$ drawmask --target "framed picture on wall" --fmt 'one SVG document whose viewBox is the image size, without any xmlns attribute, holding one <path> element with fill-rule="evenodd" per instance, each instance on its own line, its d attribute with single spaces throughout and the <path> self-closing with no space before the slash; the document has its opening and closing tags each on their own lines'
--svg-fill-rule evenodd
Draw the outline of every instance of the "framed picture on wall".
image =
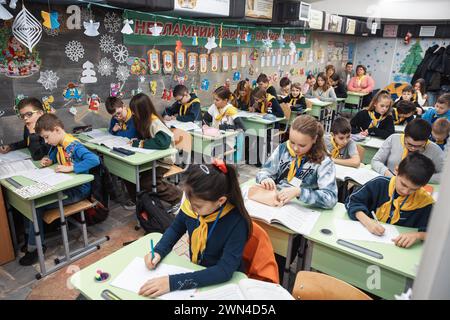
<svg viewBox="0 0 450 320">
<path fill-rule="evenodd" d="M 383 33 L 383 37 L 386 38 L 396 38 L 397 36 L 398 29 L 398 25 L 384 25 Z"/>
<path fill-rule="evenodd" d="M 310 11 L 310 15 L 309 24 L 310 29 L 318 30 L 322 30 L 323 28 L 323 11 L 311 9 Z"/>
<path fill-rule="evenodd" d="M 176 67 L 178 70 L 182 70 L 185 69 L 186 63 L 186 51 L 185 49 L 181 49 L 176 52 Z"/>
<path fill-rule="evenodd" d="M 160 51 L 155 49 L 153 49 L 147 51 L 148 59 L 148 65 L 149 73 L 151 74 L 155 74 L 159 73 L 161 68 L 160 63 Z"/>
<path fill-rule="evenodd" d="M 239 54 L 237 52 L 233 52 L 232 54 L 231 52 L 231 69 L 234 70 L 238 69 L 238 58 Z"/>
<path fill-rule="evenodd" d="M 192 53 L 188 53 L 188 68 L 189 72 L 195 72 L 197 71 L 198 59 L 198 54 L 196 53 L 190 52 Z"/>
<path fill-rule="evenodd" d="M 248 58 L 247 52 L 243 51 L 242 53 L 241 51 L 241 68 L 245 68 L 247 66 L 247 62 Z"/>
<path fill-rule="evenodd" d="M 346 20 L 346 24 L 345 33 L 348 34 L 354 35 L 355 34 L 356 26 L 356 20 L 351 19 L 347 18 Z"/>
<path fill-rule="evenodd" d="M 217 72 L 219 67 L 219 55 L 217 53 L 213 53 L 209 56 L 211 56 L 211 71 L 213 72 Z"/>
<path fill-rule="evenodd" d="M 208 69 L 208 54 L 200 54 L 199 59 L 200 69 L 200 73 L 207 73 Z"/>
<path fill-rule="evenodd" d="M 334 32 L 338 32 L 338 33 L 342 31 L 343 18 L 337 15 L 334 15 L 326 13 L 325 17 L 325 21 L 324 30 L 327 31 Z"/>
<path fill-rule="evenodd" d="M 303 2 L 300 2 L 299 16 L 299 20 L 308 22 L 310 19 L 310 14 L 311 4 Z"/>
<path fill-rule="evenodd" d="M 163 65 L 163 70 L 165 74 L 169 74 L 173 72 L 174 70 L 174 53 L 171 51 L 163 51 L 162 55 Z"/>
<path fill-rule="evenodd" d="M 230 56 L 229 53 L 223 53 L 222 56 L 222 71 L 225 72 L 229 71 L 230 66 L 229 64 L 229 60 Z"/>
</svg>

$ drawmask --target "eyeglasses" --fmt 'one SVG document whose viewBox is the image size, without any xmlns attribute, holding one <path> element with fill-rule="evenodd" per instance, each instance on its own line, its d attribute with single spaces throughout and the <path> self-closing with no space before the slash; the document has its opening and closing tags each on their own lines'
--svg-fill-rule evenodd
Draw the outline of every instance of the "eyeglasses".
<svg viewBox="0 0 450 320">
<path fill-rule="evenodd" d="M 405 139 L 404 141 L 405 145 L 407 148 L 408 149 L 418 150 L 422 149 L 426 146 L 426 142 L 423 143 L 419 145 L 412 144 L 407 140 Z"/>
<path fill-rule="evenodd" d="M 18 116 L 21 120 L 27 119 L 32 117 L 34 114 L 40 112 L 37 110 L 33 110 L 35 111 L 31 111 L 21 114 L 23 113 L 19 113 Z"/>
</svg>

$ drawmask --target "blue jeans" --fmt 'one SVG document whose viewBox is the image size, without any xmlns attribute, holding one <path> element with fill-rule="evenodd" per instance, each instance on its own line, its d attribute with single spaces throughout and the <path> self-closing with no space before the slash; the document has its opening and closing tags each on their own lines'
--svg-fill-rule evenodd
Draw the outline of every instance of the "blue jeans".
<svg viewBox="0 0 450 320">
<path fill-rule="evenodd" d="M 80 201 L 89 197 L 90 191 L 86 190 L 82 190 L 81 187 L 76 187 L 63 191 L 63 194 L 68 197 L 62 201 L 63 206 L 72 204 Z M 36 214 L 42 243 L 44 243 L 44 223 L 42 218 L 44 213 L 50 209 L 54 209 L 59 207 L 58 202 L 55 202 L 36 209 Z M 36 249 L 36 242 L 33 221 L 27 219 L 28 221 L 28 251 L 32 251 Z"/>
</svg>

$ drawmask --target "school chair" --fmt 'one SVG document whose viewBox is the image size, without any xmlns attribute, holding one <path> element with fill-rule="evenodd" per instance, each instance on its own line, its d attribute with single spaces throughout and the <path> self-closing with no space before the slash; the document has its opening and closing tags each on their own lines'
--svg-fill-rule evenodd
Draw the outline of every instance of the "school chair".
<svg viewBox="0 0 450 320">
<path fill-rule="evenodd" d="M 272 136 L 274 137 L 272 138 L 278 138 L 280 142 L 281 137 L 287 133 L 288 132 L 290 123 L 289 123 L 292 111 L 290 106 L 286 104 L 282 104 L 281 107 L 282 111 L 283 111 L 286 122 L 285 128 L 284 130 L 280 130 Z"/>
<path fill-rule="evenodd" d="M 274 252 L 271 241 L 265 230 L 256 223 L 252 221 L 253 231 L 251 237 L 247 242 L 243 252 L 243 261 L 245 272 L 249 278 L 275 283 L 279 284 L 279 279 L 278 266 L 273 252 Z"/>
<path fill-rule="evenodd" d="M 328 275 L 316 272 L 304 271 L 297 272 L 297 274 L 294 286 L 292 292 L 293 297 L 298 300 L 371 300 L 373 299 L 357 288 L 343 281 Z"/>
<path fill-rule="evenodd" d="M 175 185 L 179 185 L 179 175 L 185 172 L 188 168 L 191 161 L 192 145 L 192 139 L 191 135 L 187 132 L 183 130 L 176 128 L 172 128 L 171 130 L 174 135 L 175 147 L 178 151 L 177 155 L 177 163 L 182 162 L 186 164 L 184 168 L 182 168 L 177 165 L 173 164 L 170 168 L 163 176 L 165 179 L 175 176 Z M 181 161 L 178 161 L 180 154 L 182 155 Z M 185 154 L 187 155 L 187 159 L 183 159 Z"/>
<path fill-rule="evenodd" d="M 61 218 L 59 208 L 52 209 L 45 212 L 43 216 L 44 223 L 50 224 L 58 219 L 60 220 L 61 230 L 65 252 L 65 257 L 55 259 L 55 264 L 63 263 L 64 265 L 83 257 L 99 249 L 100 249 L 100 244 L 109 240 L 109 236 L 105 236 L 91 243 L 89 243 L 87 232 L 87 228 L 85 216 L 85 211 L 89 209 L 94 208 L 97 204 L 97 202 L 92 202 L 86 199 L 73 204 L 67 205 L 63 207 L 64 216 Z M 81 248 L 70 252 L 69 246 L 67 226 L 67 222 L 70 222 L 82 230 L 84 246 Z M 71 216 L 80 212 L 80 222 L 79 222 Z"/>
</svg>

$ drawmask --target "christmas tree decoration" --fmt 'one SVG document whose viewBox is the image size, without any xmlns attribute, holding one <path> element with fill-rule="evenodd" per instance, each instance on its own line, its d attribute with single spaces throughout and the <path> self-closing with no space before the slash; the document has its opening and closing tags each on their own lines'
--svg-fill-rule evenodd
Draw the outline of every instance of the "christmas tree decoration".
<svg viewBox="0 0 450 320">
<path fill-rule="evenodd" d="M 69 82 L 66 87 L 63 91 L 63 96 L 65 101 L 75 101 L 80 102 L 82 98 L 82 94 L 78 88 L 78 85 L 72 82 Z"/>
<path fill-rule="evenodd" d="M 97 66 L 97 69 L 100 75 L 103 76 L 109 76 L 113 73 L 114 69 L 114 67 L 113 63 L 110 58 L 103 57 L 100 61 Z"/>
<path fill-rule="evenodd" d="M 146 59 L 137 57 L 129 57 L 127 60 L 127 64 L 130 65 L 130 70 L 131 74 L 136 75 L 145 75 L 147 72 L 147 63 Z"/>
<path fill-rule="evenodd" d="M 11 35 L 4 38 L 3 43 L 4 48 L 0 53 L 0 73 L 11 78 L 22 78 L 30 76 L 39 71 L 41 62 L 38 51 L 34 49 L 32 53 L 13 36 Z"/>
<path fill-rule="evenodd" d="M 37 19 L 26 9 L 24 5 L 23 5 L 22 9 L 17 15 L 13 23 L 12 28 L 12 32 L 15 38 L 31 51 L 36 44 L 40 41 L 42 34 L 42 29 L 41 25 Z"/>
<path fill-rule="evenodd" d="M 82 65 L 83 69 L 82 76 L 80 80 L 80 82 L 85 84 L 88 83 L 96 83 L 97 81 L 96 73 L 94 70 L 94 64 L 89 61 L 87 61 Z"/>
<path fill-rule="evenodd" d="M 182 46 L 183 44 L 181 40 L 177 40 L 176 42 L 176 46 L 175 51 L 177 52 L 181 50 L 182 50 Z"/>
<path fill-rule="evenodd" d="M 149 29 L 152 34 L 152 36 L 160 36 L 161 32 L 163 31 L 163 27 L 159 26 L 156 22 L 156 20 L 154 24 L 152 27 L 149 28 Z"/>
<path fill-rule="evenodd" d="M 54 96 L 52 95 L 48 96 L 45 96 L 41 99 L 42 101 L 43 106 L 46 113 L 55 113 L 56 111 L 51 104 L 54 102 Z"/>
<path fill-rule="evenodd" d="M 115 40 L 113 36 L 106 34 L 105 34 L 100 37 L 100 41 L 99 45 L 102 52 L 109 53 L 113 51 L 115 46 Z"/>
<path fill-rule="evenodd" d="M 117 63 L 125 63 L 129 55 L 128 50 L 124 45 L 120 44 L 119 44 L 113 48 L 113 57 Z"/>
<path fill-rule="evenodd" d="M 124 25 L 121 31 L 122 34 L 126 34 L 129 35 L 135 33 L 130 25 L 134 24 L 134 22 L 133 20 L 125 19 L 123 21 Z"/>
<path fill-rule="evenodd" d="M 5 7 L 3 7 L 3 4 L 6 4 L 6 1 L 1 2 L 0 0 L 0 19 L 4 20 L 8 20 L 14 17 L 13 16 Z"/>
<path fill-rule="evenodd" d="M 85 29 L 84 34 L 91 37 L 94 37 L 99 35 L 98 29 L 100 26 L 100 22 L 94 22 L 93 20 L 89 20 L 89 22 L 83 22 L 84 27 Z"/>
<path fill-rule="evenodd" d="M 57 88 L 57 82 L 59 79 L 55 71 L 47 70 L 43 72 L 41 70 L 40 74 L 40 78 L 36 81 L 42 84 L 43 87 L 47 90 L 52 90 Z"/>
<path fill-rule="evenodd" d="M 280 48 L 284 48 L 285 44 L 286 40 L 285 42 L 284 35 L 284 30 L 282 27 L 279 38 L 277 39 L 278 45 L 279 43 Z"/>
<path fill-rule="evenodd" d="M 84 48 L 81 43 L 82 42 L 76 41 L 70 41 L 65 47 L 65 52 L 67 57 L 72 61 L 77 62 L 84 57 Z"/>
<path fill-rule="evenodd" d="M 208 55 L 211 51 L 211 50 L 217 47 L 217 45 L 215 41 L 215 36 L 211 36 L 213 37 L 209 37 L 207 38 L 207 42 L 205 46 L 205 47 L 208 51 Z"/>
<path fill-rule="evenodd" d="M 152 49 L 147 51 L 148 61 L 148 67 L 151 74 L 157 74 L 159 73 L 161 69 L 160 60 L 160 51 L 156 49 Z"/>
<path fill-rule="evenodd" d="M 415 73 L 417 67 L 421 62 L 423 58 L 422 54 L 423 50 L 421 46 L 419 41 L 416 41 L 414 45 L 411 46 L 405 59 L 402 61 L 399 73 L 406 74 L 410 75 Z"/>
<path fill-rule="evenodd" d="M 196 33 L 195 32 L 192 38 L 192 46 L 198 46 L 198 38 Z"/>
<path fill-rule="evenodd" d="M 48 29 L 57 29 L 61 26 L 60 25 L 58 21 L 58 12 L 50 12 L 41 11 L 41 17 L 44 19 L 43 26 L 47 28 Z"/>
<path fill-rule="evenodd" d="M 101 104 L 101 100 L 99 96 L 97 94 L 93 93 L 92 95 L 88 97 L 87 102 L 89 107 L 88 107 L 90 111 L 98 112 L 100 104 Z"/>
<path fill-rule="evenodd" d="M 81 11 L 79 6 L 75 5 L 71 5 L 67 7 L 66 13 L 71 15 L 67 18 L 66 25 L 69 30 L 80 29 L 81 29 Z"/>
<path fill-rule="evenodd" d="M 120 18 L 118 16 L 115 12 L 107 12 L 104 19 L 104 26 L 106 30 L 110 33 L 115 33 L 118 31 L 119 31 L 121 24 Z"/>
<path fill-rule="evenodd" d="M 128 79 L 130 75 L 130 71 L 126 65 L 119 65 L 116 70 L 116 77 L 119 81 L 124 82 Z"/>
</svg>

